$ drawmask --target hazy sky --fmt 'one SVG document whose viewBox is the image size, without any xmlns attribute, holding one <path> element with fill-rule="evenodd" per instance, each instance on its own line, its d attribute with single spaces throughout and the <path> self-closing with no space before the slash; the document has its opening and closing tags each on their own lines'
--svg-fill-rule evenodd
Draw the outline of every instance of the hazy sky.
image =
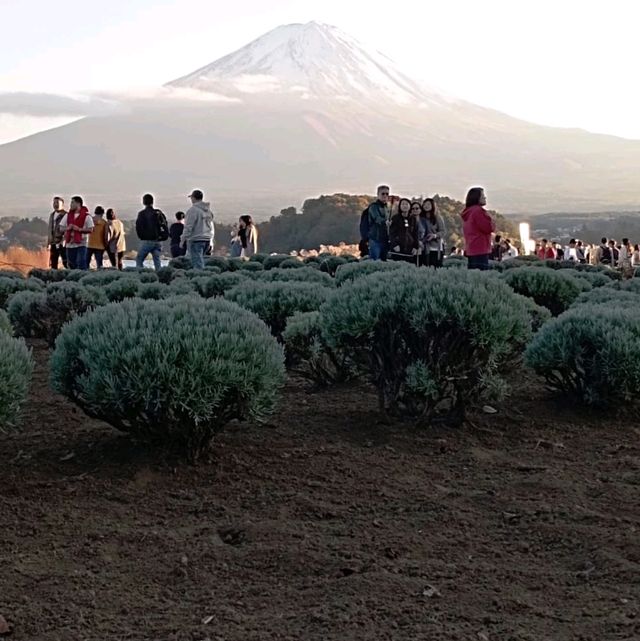
<svg viewBox="0 0 640 641">
<path fill-rule="evenodd" d="M 381 3 L 333 0 L 0 0 L 0 92 L 56 93 L 63 96 L 109 91 L 138 91 L 164 83 L 192 71 L 240 47 L 280 24 L 316 20 L 333 24 L 394 59 L 407 72 L 460 97 L 537 123 L 575 127 L 640 139 L 638 64 L 640 3 L 633 0 L 397 0 Z M 21 116 L 21 97 L 10 113 L 0 113 L 0 143 L 66 121 Z"/>
</svg>

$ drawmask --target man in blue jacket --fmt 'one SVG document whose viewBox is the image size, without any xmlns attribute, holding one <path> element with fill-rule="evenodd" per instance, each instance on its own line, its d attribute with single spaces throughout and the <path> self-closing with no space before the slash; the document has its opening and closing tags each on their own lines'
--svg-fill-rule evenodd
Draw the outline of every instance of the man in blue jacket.
<svg viewBox="0 0 640 641">
<path fill-rule="evenodd" d="M 368 237 L 369 243 L 369 256 L 371 260 L 378 260 L 387 261 L 389 238 L 388 230 L 389 208 L 388 201 L 389 203 L 390 188 L 385 185 L 380 185 L 377 190 L 377 200 L 369 206 L 368 213 L 369 233 Z"/>
</svg>

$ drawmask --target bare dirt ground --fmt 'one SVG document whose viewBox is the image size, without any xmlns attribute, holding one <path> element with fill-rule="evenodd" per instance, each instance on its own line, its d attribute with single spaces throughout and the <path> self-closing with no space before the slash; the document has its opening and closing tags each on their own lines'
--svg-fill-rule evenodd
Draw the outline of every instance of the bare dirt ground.
<svg viewBox="0 0 640 641">
<path fill-rule="evenodd" d="M 211 460 L 195 467 L 169 462 L 138 447 L 103 424 L 90 420 L 48 389 L 45 348 L 35 344 L 38 367 L 22 431 L 0 436 L 0 613 L 12 627 L 14 640 L 309 641 L 317 640 L 602 641 L 640 640 L 640 422 L 636 415 L 600 415 L 553 401 L 534 379 L 519 380 L 513 396 L 496 415 L 474 415 L 463 429 L 415 430 L 381 423 L 371 391 L 358 386 L 315 392 L 300 381 L 289 383 L 281 409 L 268 427 L 236 425 L 219 437 Z"/>
</svg>

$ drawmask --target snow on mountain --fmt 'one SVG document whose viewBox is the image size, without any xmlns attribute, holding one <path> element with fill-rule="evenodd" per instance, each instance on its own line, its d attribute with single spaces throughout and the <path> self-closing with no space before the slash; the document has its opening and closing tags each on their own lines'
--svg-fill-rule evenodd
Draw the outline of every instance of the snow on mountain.
<svg viewBox="0 0 640 641">
<path fill-rule="evenodd" d="M 311 99 L 357 101 L 379 99 L 401 105 L 420 106 L 450 101 L 445 96 L 429 89 L 408 77 L 389 59 L 381 53 L 369 51 L 353 38 L 335 27 L 315 22 L 304 24 L 291 24 L 278 27 L 240 49 L 188 75 L 169 83 L 171 87 L 187 88 L 230 95 L 247 94 L 292 94 L 304 99 Z"/>
</svg>

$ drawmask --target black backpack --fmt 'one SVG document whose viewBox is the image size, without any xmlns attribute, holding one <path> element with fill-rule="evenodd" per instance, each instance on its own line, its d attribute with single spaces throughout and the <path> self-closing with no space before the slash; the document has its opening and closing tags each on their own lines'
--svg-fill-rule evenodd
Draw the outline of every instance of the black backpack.
<svg viewBox="0 0 640 641">
<path fill-rule="evenodd" d="M 166 241 L 169 237 L 169 228 L 168 223 L 166 217 L 162 211 L 158 209 L 155 210 L 157 216 L 158 238 L 159 241 Z"/>
</svg>

